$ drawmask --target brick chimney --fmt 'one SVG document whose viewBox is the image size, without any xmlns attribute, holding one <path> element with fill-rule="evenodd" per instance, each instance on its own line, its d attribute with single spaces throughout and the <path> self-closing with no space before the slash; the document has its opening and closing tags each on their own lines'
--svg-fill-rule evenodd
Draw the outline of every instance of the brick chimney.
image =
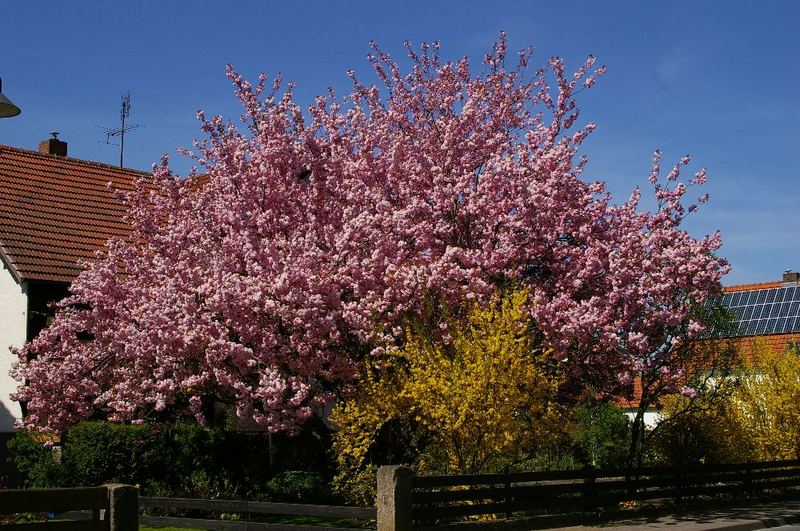
<svg viewBox="0 0 800 531">
<path fill-rule="evenodd" d="M 59 132 L 51 132 L 52 138 L 43 141 L 39 143 L 39 152 L 45 154 L 50 154 L 65 157 L 67 156 L 67 143 L 62 141 L 57 138 Z"/>
<path fill-rule="evenodd" d="M 784 285 L 789 284 L 794 285 L 800 283 L 800 272 L 795 272 L 791 270 L 786 270 L 783 274 L 783 279 L 782 281 Z"/>
</svg>

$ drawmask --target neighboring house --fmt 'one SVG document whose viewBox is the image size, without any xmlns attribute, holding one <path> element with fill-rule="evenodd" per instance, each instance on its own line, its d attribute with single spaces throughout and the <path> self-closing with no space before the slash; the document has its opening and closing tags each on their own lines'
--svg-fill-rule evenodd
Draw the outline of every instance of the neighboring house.
<svg viewBox="0 0 800 531">
<path fill-rule="evenodd" d="M 748 358 L 752 357 L 753 350 L 757 341 L 776 352 L 785 352 L 791 345 L 800 343 L 800 273 L 786 270 L 781 281 L 726 287 L 722 303 L 734 316 L 738 331 L 737 335 L 740 339 L 740 352 Z"/>
<path fill-rule="evenodd" d="M 725 287 L 721 304 L 733 314 L 740 355 L 751 360 L 757 342 L 778 353 L 785 352 L 793 345 L 800 345 L 800 273 L 788 270 L 783 273 L 782 281 L 729 286 Z M 622 407 L 631 420 L 635 415 L 638 404 L 637 397 L 641 396 L 641 381 L 637 378 L 634 382 L 633 400 L 617 399 L 616 404 Z M 650 427 L 654 426 L 660 418 L 658 409 L 654 407 L 645 412 L 645 424 Z"/>
<path fill-rule="evenodd" d="M 9 395 L 16 389 L 16 383 L 8 373 L 15 358 L 7 348 L 19 347 L 36 336 L 54 315 L 52 303 L 66 297 L 70 283 L 80 272 L 79 261 L 92 259 L 95 251 L 102 248 L 109 237 L 125 235 L 129 229 L 122 219 L 124 208 L 113 189 L 129 190 L 141 172 L 67 157 L 67 144 L 54 136 L 40 143 L 38 152 L 0 145 L 0 258 L 3 267 L 0 271 L 0 448 L 4 449 L 6 441 L 22 414 L 19 403 L 11 401 Z"/>
</svg>

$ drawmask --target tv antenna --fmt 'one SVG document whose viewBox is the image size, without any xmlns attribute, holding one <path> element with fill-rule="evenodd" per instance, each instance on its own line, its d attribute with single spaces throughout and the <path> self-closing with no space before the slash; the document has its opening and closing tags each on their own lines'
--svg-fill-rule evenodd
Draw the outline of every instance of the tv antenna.
<svg viewBox="0 0 800 531">
<path fill-rule="evenodd" d="M 97 141 L 111 145 L 119 145 L 120 149 L 120 159 L 119 166 L 122 167 L 124 159 L 124 145 L 125 133 L 143 127 L 138 124 L 130 124 L 126 125 L 126 119 L 130 116 L 131 104 L 130 91 L 126 91 L 122 96 L 121 101 L 120 116 L 121 124 L 119 128 L 110 128 L 98 126 L 106 135 L 106 141 Z M 119 137 L 119 144 L 112 142 L 112 138 L 115 139 Z"/>
</svg>

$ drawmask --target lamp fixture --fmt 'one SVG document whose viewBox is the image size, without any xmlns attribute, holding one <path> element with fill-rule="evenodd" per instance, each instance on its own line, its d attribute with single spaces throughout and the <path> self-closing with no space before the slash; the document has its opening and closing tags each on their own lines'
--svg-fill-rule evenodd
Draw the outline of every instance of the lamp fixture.
<svg viewBox="0 0 800 531">
<path fill-rule="evenodd" d="M 0 118 L 4 118 L 17 116 L 21 113 L 21 109 L 9 100 L 2 92 L 2 79 L 0 79 Z"/>
</svg>

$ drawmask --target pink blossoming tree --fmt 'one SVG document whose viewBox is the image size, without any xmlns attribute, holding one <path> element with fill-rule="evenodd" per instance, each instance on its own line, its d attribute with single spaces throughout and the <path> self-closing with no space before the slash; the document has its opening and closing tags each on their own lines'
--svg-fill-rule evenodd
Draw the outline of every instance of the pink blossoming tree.
<svg viewBox="0 0 800 531">
<path fill-rule="evenodd" d="M 199 114 L 206 139 L 194 147 L 201 175 L 175 178 L 164 162 L 127 197 L 131 237 L 109 242 L 107 250 L 76 279 L 54 322 L 19 353 L 17 399 L 27 403 L 26 426 L 55 431 L 96 414 L 114 421 L 139 421 L 164 415 L 193 414 L 202 422 L 214 400 L 232 404 L 237 414 L 275 431 L 294 429 L 357 377 L 359 363 L 379 363 L 383 350 L 402 343 L 404 321 L 430 302 L 456 310 L 466 301 L 485 300 L 510 283 L 530 284 L 530 312 L 545 340 L 559 352 L 576 380 L 616 381 L 656 363 L 670 368 L 668 340 L 681 328 L 695 337 L 703 328 L 692 320 L 691 308 L 716 291 L 727 264 L 712 254 L 721 245 L 717 234 L 697 240 L 681 229 L 687 187 L 678 183 L 680 164 L 665 180 L 659 178 L 657 160 L 651 178 L 660 204 L 657 213 L 638 212 L 639 191 L 625 204 L 613 206 L 601 183 L 588 183 L 579 178 L 586 162 L 577 151 L 594 124 L 575 129 L 579 114 L 574 97 L 603 73 L 591 57 L 573 74 L 566 74 L 563 60 L 553 57 L 541 69 L 530 66 L 532 51 L 525 50 L 510 68 L 503 35 L 474 74 L 469 61 L 442 62 L 438 44 L 407 47 L 411 65 L 407 72 L 374 45 L 369 60 L 377 75 L 376 85 L 363 83 L 350 71 L 354 90 L 342 100 L 333 93 L 319 97 L 304 113 L 278 78 L 269 87 L 263 74 L 254 87 L 231 68 L 227 71 L 243 104 L 245 128 Z M 701 171 L 692 181 L 700 185 L 706 176 Z"/>
</svg>

